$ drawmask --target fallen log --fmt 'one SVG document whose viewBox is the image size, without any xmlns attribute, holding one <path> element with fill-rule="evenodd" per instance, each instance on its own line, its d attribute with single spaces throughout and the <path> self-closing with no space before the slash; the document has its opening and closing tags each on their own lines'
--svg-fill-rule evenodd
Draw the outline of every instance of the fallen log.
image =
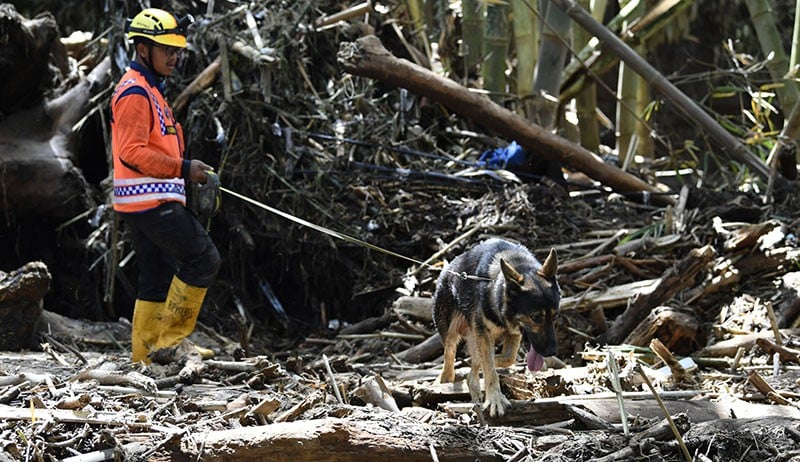
<svg viewBox="0 0 800 462">
<path fill-rule="evenodd" d="M 395 356 L 401 360 L 410 363 L 419 363 L 429 361 L 443 354 L 443 347 L 440 334 L 437 332 L 422 342 L 399 353 Z"/>
<path fill-rule="evenodd" d="M 618 399 L 611 392 L 594 395 L 578 395 L 539 399 L 532 401 L 511 400 L 511 405 L 503 416 L 487 420 L 493 425 L 511 426 L 536 424 L 544 425 L 571 419 L 570 407 L 579 406 L 603 420 L 615 424 L 621 424 Z M 735 415 L 742 416 L 781 416 L 800 420 L 800 410 L 792 404 L 784 405 L 752 403 L 734 399 L 726 400 L 716 400 L 704 399 L 700 391 L 679 391 L 677 392 L 665 392 L 660 394 L 670 415 L 686 413 L 692 422 L 701 422 L 714 421 Z M 623 393 L 626 414 L 642 419 L 657 420 L 664 417 L 663 411 L 649 392 L 625 392 Z M 467 402 L 439 404 L 441 408 L 453 415 L 475 412 L 473 403 Z M 695 394 L 691 399 L 686 395 Z"/>
<path fill-rule="evenodd" d="M 472 462 L 507 460 L 510 454 L 504 455 L 499 452 L 494 443 L 498 438 L 514 439 L 526 443 L 530 435 L 514 435 L 513 429 L 500 429 L 459 426 L 434 426 L 386 412 L 379 412 L 372 418 L 326 418 L 223 430 L 185 436 L 182 443 L 183 454 L 194 459 L 198 457 L 205 461 L 248 461 L 275 460 L 343 462 L 360 462 L 364 460 L 399 461 L 407 462 L 439 460 Z"/>
<path fill-rule="evenodd" d="M 620 193 L 648 192 L 659 193 L 657 189 L 638 178 L 595 158 L 594 154 L 582 147 L 554 134 L 493 102 L 488 98 L 475 93 L 451 80 L 440 76 L 425 68 L 394 56 L 386 50 L 378 38 L 370 35 L 358 39 L 354 42 L 345 42 L 340 45 L 338 61 L 346 71 L 352 74 L 380 80 L 391 85 L 405 88 L 412 92 L 435 100 L 463 116 L 471 119 L 499 135 L 516 141 L 527 150 L 549 160 L 557 160 L 583 173 Z M 651 200 L 663 204 L 673 204 L 675 199 L 664 195 L 654 195 Z"/>
</svg>

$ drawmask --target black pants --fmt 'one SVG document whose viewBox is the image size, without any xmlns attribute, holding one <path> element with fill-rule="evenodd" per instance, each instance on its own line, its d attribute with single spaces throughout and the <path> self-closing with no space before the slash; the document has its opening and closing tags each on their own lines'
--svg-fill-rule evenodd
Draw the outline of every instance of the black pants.
<svg viewBox="0 0 800 462">
<path fill-rule="evenodd" d="M 139 270 L 139 280 L 137 292 L 137 299 L 152 301 L 165 301 L 172 277 L 177 275 L 180 280 L 195 287 L 209 287 L 215 278 L 221 263 L 219 252 L 207 232 L 192 213 L 178 202 L 167 202 L 152 210 L 140 213 L 119 213 L 131 230 Z"/>
</svg>

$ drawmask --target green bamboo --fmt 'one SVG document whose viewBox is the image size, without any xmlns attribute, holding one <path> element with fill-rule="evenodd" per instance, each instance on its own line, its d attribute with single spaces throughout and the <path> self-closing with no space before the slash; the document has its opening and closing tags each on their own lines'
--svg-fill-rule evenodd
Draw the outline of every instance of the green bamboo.
<svg viewBox="0 0 800 462">
<path fill-rule="evenodd" d="M 541 33 L 541 41 L 539 58 L 536 63 L 532 103 L 529 107 L 528 116 L 544 128 L 549 129 L 554 128 L 558 106 L 558 99 L 562 74 L 566 60 L 567 52 L 567 46 L 571 22 L 562 9 L 551 3 L 551 0 L 542 0 L 544 18 Z"/>
<path fill-rule="evenodd" d="M 781 105 L 787 113 L 793 108 L 798 99 L 798 89 L 794 82 L 784 79 L 789 69 L 789 59 L 784 49 L 779 32 L 776 27 L 775 18 L 768 0 L 745 0 L 748 9 L 762 50 L 765 56 L 773 55 L 767 64 L 767 68 L 773 81 L 780 84 L 775 90 Z"/>
<path fill-rule="evenodd" d="M 596 114 L 597 102 L 597 91 L 595 82 L 590 82 L 580 91 L 576 97 L 576 107 L 581 143 L 588 150 L 596 153 L 599 152 L 600 142 L 599 125 Z M 589 11 L 595 19 L 603 17 L 607 2 L 605 1 L 595 2 L 592 0 L 581 0 L 581 5 Z M 574 46 L 580 50 L 587 45 L 592 37 L 583 28 L 577 27 L 573 29 Z"/>
<path fill-rule="evenodd" d="M 638 116 L 635 124 L 636 130 L 635 129 L 637 143 L 635 153 L 643 157 L 653 157 L 654 149 L 654 141 L 651 135 L 651 127 L 646 123 L 647 119 L 646 114 L 652 102 L 652 90 L 647 81 L 637 74 L 638 81 L 637 85 L 636 108 L 636 112 Z"/>
<path fill-rule="evenodd" d="M 481 0 L 462 0 L 462 40 L 464 60 L 468 71 L 471 71 L 482 62 L 484 28 L 485 20 L 485 3 Z"/>
<path fill-rule="evenodd" d="M 618 57 L 605 51 L 599 44 L 598 40 L 593 40 L 577 54 L 578 58 L 571 61 L 567 66 L 564 72 L 564 82 L 561 92 L 561 100 L 564 101 L 574 97 L 585 84 L 587 77 L 587 72 L 585 68 L 588 64 L 593 75 L 602 75 L 614 67 L 618 62 Z M 648 21 L 640 21 L 621 39 L 632 46 L 657 33 L 670 23 L 672 19 L 691 4 L 693 0 L 660 0 L 658 4 L 650 10 L 664 12 L 656 17 L 647 14 Z M 623 7 L 618 14 L 606 27 L 614 33 L 619 33 L 622 22 L 632 20 L 632 13 L 643 0 L 632 0 Z"/>
<path fill-rule="evenodd" d="M 483 81 L 483 88 L 490 92 L 491 98 L 496 102 L 500 102 L 507 91 L 506 71 L 507 67 L 506 60 L 510 41 L 509 26 L 509 5 L 504 2 L 492 2 L 487 4 L 483 48 L 485 58 L 481 70 Z"/>
<path fill-rule="evenodd" d="M 763 179 L 769 178 L 770 169 L 737 138 L 732 135 L 707 113 L 693 100 L 683 93 L 673 84 L 606 27 L 596 21 L 582 8 L 572 0 L 550 0 L 561 7 L 574 21 L 598 38 L 610 52 L 618 56 L 628 65 L 635 70 L 647 80 L 655 90 L 667 100 L 673 103 L 707 133 L 709 137 L 715 140 L 722 149 L 720 151 L 732 159 L 746 165 L 752 173 Z"/>
<path fill-rule="evenodd" d="M 522 99 L 530 96 L 533 89 L 534 72 L 538 54 L 538 32 L 536 16 L 530 5 L 530 0 L 511 0 L 512 15 L 513 37 L 516 54 L 516 93 Z"/>
<path fill-rule="evenodd" d="M 790 60 L 789 65 L 793 75 L 797 74 L 795 68 L 798 63 L 798 55 L 800 55 L 800 0 L 796 0 L 794 22 L 793 28 L 792 45 L 790 52 Z"/>
<path fill-rule="evenodd" d="M 616 149 L 621 163 L 625 165 L 629 151 L 635 132 L 636 115 L 635 114 L 637 92 L 639 81 L 636 72 L 623 62 L 620 62 L 619 67 L 617 91 L 616 126 Z"/>
<path fill-rule="evenodd" d="M 406 0 L 407 9 L 413 25 L 412 36 L 415 36 L 423 51 L 426 55 L 428 62 L 432 62 L 430 43 L 426 34 L 430 18 L 427 17 L 427 9 L 423 2 L 425 0 Z"/>
</svg>

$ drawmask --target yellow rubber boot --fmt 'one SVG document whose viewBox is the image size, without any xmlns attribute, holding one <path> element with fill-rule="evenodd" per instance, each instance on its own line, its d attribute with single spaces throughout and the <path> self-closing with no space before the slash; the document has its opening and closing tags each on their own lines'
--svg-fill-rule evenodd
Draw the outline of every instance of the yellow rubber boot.
<svg viewBox="0 0 800 462">
<path fill-rule="evenodd" d="M 132 362 L 138 362 L 142 361 L 149 365 L 151 361 L 148 356 L 150 352 L 157 348 L 161 334 L 161 330 L 163 325 L 164 309 L 164 302 L 155 302 L 136 299 L 135 304 L 132 322 L 131 342 L 132 344 L 132 354 L 131 358 Z"/>
<path fill-rule="evenodd" d="M 170 286 L 165 304 L 164 321 L 156 347 L 161 348 L 166 348 L 174 346 L 181 342 L 193 332 L 207 289 L 190 285 L 174 276 Z M 209 358 L 215 356 L 212 350 L 193 345 L 203 358 Z"/>
</svg>

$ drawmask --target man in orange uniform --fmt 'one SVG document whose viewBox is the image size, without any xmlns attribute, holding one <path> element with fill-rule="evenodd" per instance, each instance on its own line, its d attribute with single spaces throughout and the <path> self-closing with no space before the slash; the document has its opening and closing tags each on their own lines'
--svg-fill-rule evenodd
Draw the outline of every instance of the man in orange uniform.
<svg viewBox="0 0 800 462">
<path fill-rule="evenodd" d="M 132 361 L 150 363 L 149 354 L 159 349 L 177 345 L 192 333 L 208 288 L 215 278 L 220 265 L 220 255 L 206 230 L 186 207 L 186 190 L 190 182 L 205 184 L 213 168 L 199 160 L 185 160 L 183 132 L 163 94 L 163 80 L 173 72 L 180 52 L 186 47 L 186 27 L 192 20 L 190 16 L 179 21 L 170 12 L 149 7 L 136 15 L 126 26 L 127 38 L 133 40 L 135 57 L 117 85 L 111 99 L 112 119 L 111 123 L 114 177 L 113 205 L 131 231 L 140 273 L 132 324 Z M 211 351 L 196 347 L 203 355 L 214 355 Z"/>
</svg>

